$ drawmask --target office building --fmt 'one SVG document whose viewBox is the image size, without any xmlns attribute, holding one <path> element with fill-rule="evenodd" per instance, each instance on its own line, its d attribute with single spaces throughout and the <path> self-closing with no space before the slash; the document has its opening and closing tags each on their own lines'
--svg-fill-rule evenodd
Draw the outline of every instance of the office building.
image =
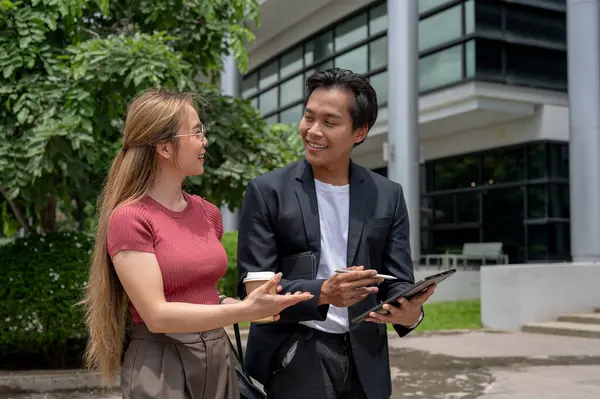
<svg viewBox="0 0 600 399">
<path fill-rule="evenodd" d="M 418 131 L 420 154 L 420 254 L 428 254 L 461 249 L 465 242 L 501 242 L 511 264 L 570 260 L 569 153 L 569 111 L 568 107 L 566 1 L 560 0 L 418 0 L 418 88 L 419 92 Z M 388 56 L 388 26 L 397 22 L 388 17 L 388 2 L 417 0 L 370 1 L 366 0 L 264 0 L 261 4 L 261 27 L 256 30 L 256 41 L 249 44 L 250 70 L 239 82 L 239 96 L 250 100 L 269 122 L 298 123 L 302 116 L 305 79 L 317 70 L 335 66 L 349 69 L 367 76 L 377 91 L 380 105 L 379 117 L 366 142 L 354 150 L 353 161 L 387 176 L 388 109 L 389 83 Z"/>
</svg>

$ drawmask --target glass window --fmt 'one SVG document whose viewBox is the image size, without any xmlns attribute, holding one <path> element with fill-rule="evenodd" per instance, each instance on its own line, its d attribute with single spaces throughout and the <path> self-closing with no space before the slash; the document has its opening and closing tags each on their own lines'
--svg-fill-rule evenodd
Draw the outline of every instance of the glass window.
<svg viewBox="0 0 600 399">
<path fill-rule="evenodd" d="M 260 69 L 260 73 L 259 88 L 262 89 L 277 82 L 278 80 L 278 73 L 277 60 L 275 60 L 266 65 Z"/>
<path fill-rule="evenodd" d="M 280 77 L 284 78 L 302 69 L 303 65 L 303 50 L 302 46 L 299 46 L 294 49 L 288 52 L 281 57 L 280 64 Z"/>
<path fill-rule="evenodd" d="M 458 5 L 440 13 L 427 18 L 419 22 L 419 51 L 459 38 L 462 32 L 462 6 Z"/>
<path fill-rule="evenodd" d="M 471 187 L 476 187 L 480 181 L 480 156 L 476 155 L 467 155 L 465 156 L 459 156 L 436 161 L 435 160 L 434 171 L 433 186 L 434 190 L 457 189 L 463 189 Z"/>
<path fill-rule="evenodd" d="M 503 44 L 499 42 L 491 40 L 477 39 L 475 42 L 475 75 L 481 79 L 497 79 L 503 76 L 502 67 Z M 467 72 L 469 69 L 469 64 L 467 64 Z"/>
<path fill-rule="evenodd" d="M 509 231 L 507 229 L 511 223 L 522 227 L 523 223 L 524 209 L 524 202 L 523 187 L 511 187 L 509 188 L 483 190 L 483 202 L 484 220 L 485 224 L 490 230 L 490 235 L 495 235 L 494 230 L 496 230 L 500 233 Z"/>
<path fill-rule="evenodd" d="M 501 149 L 485 154 L 483 160 L 483 183 L 489 185 L 506 182 L 520 181 L 525 179 L 525 152 L 522 147 L 515 149 Z"/>
<path fill-rule="evenodd" d="M 452 228 L 454 229 L 435 230 L 431 232 L 433 244 L 433 253 L 443 253 L 447 250 L 457 252 L 462 252 L 463 245 L 466 243 L 480 242 L 480 230 L 476 228 Z"/>
<path fill-rule="evenodd" d="M 564 143 L 554 143 L 549 145 L 549 159 L 550 157 L 549 175 L 553 177 L 560 177 L 568 179 L 569 177 L 569 149 L 568 144 Z"/>
<path fill-rule="evenodd" d="M 420 193 L 425 193 L 427 190 L 427 178 L 428 180 L 426 164 L 422 163 L 420 163 L 419 167 L 420 183 L 419 187 Z M 422 197 L 422 201 L 424 197 Z"/>
<path fill-rule="evenodd" d="M 388 21 L 387 18 L 387 5 L 388 4 L 384 3 L 370 10 L 370 14 L 369 29 L 370 35 L 374 35 L 387 30 Z"/>
<path fill-rule="evenodd" d="M 466 10 L 467 14 L 467 33 L 471 33 L 474 31 L 486 34 L 486 36 L 490 36 L 499 38 L 503 38 L 502 29 L 502 4 L 499 2 L 494 2 L 490 3 L 486 2 L 478 2 L 473 6 L 475 7 L 474 11 L 475 15 L 471 17 L 471 11 L 468 6 Z M 469 22 L 469 18 L 474 18 L 474 22 Z"/>
<path fill-rule="evenodd" d="M 369 63 L 370 61 L 369 69 L 372 70 L 385 67 L 387 66 L 387 36 L 385 36 L 370 43 L 369 44 Z"/>
<path fill-rule="evenodd" d="M 527 149 L 528 159 L 528 163 L 527 167 L 528 173 L 527 179 L 536 179 L 543 178 L 547 176 L 547 149 L 546 151 L 547 143 L 536 143 L 534 144 L 530 144 Z"/>
<path fill-rule="evenodd" d="M 532 219 L 544 219 L 548 217 L 547 211 L 548 207 L 547 187 L 544 183 L 543 185 L 532 185 L 527 188 L 527 197 L 528 201 L 527 206 L 528 207 L 527 218 Z"/>
<path fill-rule="evenodd" d="M 506 12 L 506 38 L 512 41 L 534 41 L 542 43 L 566 45 L 566 14 L 554 12 L 548 10 L 538 9 L 533 13 L 530 8 L 516 7 L 507 7 Z"/>
<path fill-rule="evenodd" d="M 563 10 L 566 5 L 566 0 L 529 0 L 531 1 L 535 1 L 543 5 L 550 5 L 563 6 L 561 7 Z"/>
<path fill-rule="evenodd" d="M 495 183 L 520 181 L 531 176 L 535 178 L 545 177 L 551 157 L 546 149 L 553 148 L 557 149 L 568 148 L 565 143 L 537 143 L 445 158 L 427 162 L 421 169 L 426 181 L 421 183 L 421 193 L 449 190 L 442 194 L 427 194 L 421 196 L 421 228 L 433 237 L 427 240 L 428 251 L 441 252 L 447 249 L 460 249 L 465 242 L 500 242 L 511 263 L 540 259 L 568 259 L 569 253 L 569 188 L 567 179 L 562 182 L 529 184 L 525 182 L 511 187 L 501 186 Z M 472 236 L 451 236 L 464 231 L 472 231 Z M 529 173 L 525 176 L 525 160 Z M 482 190 L 480 180 L 485 186 Z M 541 237 L 532 237 L 537 233 Z"/>
<path fill-rule="evenodd" d="M 432 246 L 431 232 L 428 230 L 422 229 L 421 232 L 420 236 L 421 242 L 421 254 L 425 255 L 426 254 L 430 254 L 434 252 Z"/>
<path fill-rule="evenodd" d="M 315 73 L 317 72 L 317 70 L 316 68 L 312 68 L 304 72 L 305 81 Z"/>
<path fill-rule="evenodd" d="M 434 216 L 433 207 L 433 202 L 432 197 L 428 196 L 421 196 L 421 228 L 427 228 L 431 227 L 431 222 Z"/>
<path fill-rule="evenodd" d="M 428 11 L 445 3 L 447 3 L 451 0 L 418 0 L 419 2 L 419 8 L 418 6 L 419 13 L 422 13 Z"/>
<path fill-rule="evenodd" d="M 258 97 L 254 97 L 250 102 L 250 103 L 254 108 L 258 108 Z"/>
<path fill-rule="evenodd" d="M 431 197 L 433 204 L 433 224 L 449 224 L 455 222 L 454 199 L 454 195 L 440 195 Z"/>
<path fill-rule="evenodd" d="M 335 67 L 338 67 L 351 70 L 352 71 L 359 74 L 364 74 L 368 72 L 368 49 L 366 44 L 360 47 L 347 53 L 341 55 L 335 58 Z"/>
<path fill-rule="evenodd" d="M 275 114 L 265 119 L 265 122 L 268 124 L 266 125 L 270 125 L 278 123 L 278 114 Z"/>
<path fill-rule="evenodd" d="M 558 223 L 554 224 L 527 225 L 528 241 L 528 260 L 546 260 L 555 261 L 568 260 L 570 257 L 570 231 L 568 223 Z"/>
<path fill-rule="evenodd" d="M 333 52 L 333 31 L 328 31 L 305 44 L 305 65 L 307 66 L 324 58 L 334 53 Z"/>
<path fill-rule="evenodd" d="M 287 105 L 300 100 L 303 98 L 304 82 L 303 75 L 301 74 L 281 84 L 279 87 L 280 106 L 283 107 Z"/>
<path fill-rule="evenodd" d="M 367 13 L 363 13 L 335 27 L 335 51 L 338 52 L 349 46 L 366 39 L 368 37 L 367 18 Z"/>
<path fill-rule="evenodd" d="M 549 216 L 553 218 L 570 218 L 570 199 L 569 186 L 566 184 L 555 184 L 548 187 L 549 195 Z"/>
<path fill-rule="evenodd" d="M 281 112 L 280 115 L 280 123 L 290 123 L 299 124 L 300 121 L 303 115 L 303 104 L 299 104 Z"/>
<path fill-rule="evenodd" d="M 383 104 L 387 104 L 388 100 L 388 78 L 387 71 L 385 71 L 375 75 L 372 75 L 369 79 L 371 84 L 377 93 L 377 97 L 379 106 L 382 106 Z"/>
<path fill-rule="evenodd" d="M 480 192 L 468 192 L 456 194 L 455 201 L 456 199 L 456 218 L 457 222 L 480 222 Z"/>
<path fill-rule="evenodd" d="M 462 75 L 462 63 L 461 61 L 462 45 L 458 45 L 442 51 L 424 57 L 419 60 L 420 88 L 421 91 L 428 90 L 436 87 L 455 82 L 461 79 Z"/>
<path fill-rule="evenodd" d="M 320 71 L 328 69 L 333 68 L 333 59 L 329 61 L 325 62 L 318 65 L 314 68 L 308 69 L 305 73 L 305 79 L 307 79 L 315 73 L 319 71 Z"/>
<path fill-rule="evenodd" d="M 436 169 L 437 161 L 430 161 L 425 164 L 425 173 L 426 175 L 425 180 L 426 186 L 424 192 L 428 192 L 435 191 L 435 181 Z"/>
<path fill-rule="evenodd" d="M 470 40 L 464 44 L 465 46 L 465 51 L 466 73 L 466 77 L 471 78 L 476 76 L 476 51 L 475 40 Z"/>
<path fill-rule="evenodd" d="M 566 184 L 537 185 L 528 187 L 528 217 L 532 219 L 549 217 L 552 218 L 569 218 L 569 186 Z M 546 162 L 543 163 L 544 171 L 544 175 L 540 175 L 536 173 L 535 177 L 545 177 L 546 168 Z M 531 157 L 528 170 L 531 170 Z M 540 146 L 544 144 L 537 144 Z"/>
<path fill-rule="evenodd" d="M 241 94 L 242 98 L 247 98 L 253 95 L 258 91 L 257 87 L 258 81 L 258 77 L 256 72 L 247 76 L 242 80 L 241 85 Z"/>
<path fill-rule="evenodd" d="M 469 0 L 465 2 L 465 35 L 471 34 L 475 32 L 475 4 L 474 0 Z"/>
<path fill-rule="evenodd" d="M 523 217 L 524 215 L 524 187 L 510 187 L 512 188 L 494 189 L 485 190 L 482 195 L 483 207 L 482 221 L 483 223 L 483 242 L 503 242 L 503 253 L 507 254 L 511 263 L 525 258 Z"/>
<path fill-rule="evenodd" d="M 278 87 L 274 87 L 274 88 L 267 91 L 263 93 L 259 96 L 259 110 L 263 115 L 277 109 L 278 107 Z"/>
<path fill-rule="evenodd" d="M 567 57 L 564 51 L 553 50 L 513 44 L 506 44 L 507 48 L 506 55 L 506 79 L 508 84 L 524 84 L 533 86 L 557 88 L 558 89 L 567 89 Z"/>
</svg>

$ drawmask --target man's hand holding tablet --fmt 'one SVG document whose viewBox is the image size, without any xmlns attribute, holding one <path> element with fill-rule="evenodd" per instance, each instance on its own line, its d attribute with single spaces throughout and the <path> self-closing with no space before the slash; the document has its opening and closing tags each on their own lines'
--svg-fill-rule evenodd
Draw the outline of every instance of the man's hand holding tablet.
<svg viewBox="0 0 600 399">
<path fill-rule="evenodd" d="M 421 307 L 429 298 L 434 292 L 437 285 L 455 273 L 457 269 L 452 269 L 428 276 L 394 295 L 390 298 L 350 321 L 353 323 L 358 323 L 364 321 L 398 324 L 409 326 L 415 324 L 410 322 L 414 316 L 416 322 L 421 314 Z M 395 306 L 397 302 L 400 306 Z"/>
</svg>

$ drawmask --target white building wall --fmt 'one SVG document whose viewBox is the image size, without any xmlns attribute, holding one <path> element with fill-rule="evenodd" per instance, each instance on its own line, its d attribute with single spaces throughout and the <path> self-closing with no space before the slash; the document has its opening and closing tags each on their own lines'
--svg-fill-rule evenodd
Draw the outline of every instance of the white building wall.
<svg viewBox="0 0 600 399">
<path fill-rule="evenodd" d="M 543 105 L 538 107 L 533 117 L 489 126 L 484 128 L 450 134 L 422 141 L 423 159 L 428 160 L 440 158 L 458 154 L 480 151 L 489 149 L 540 140 L 549 140 L 568 141 L 568 108 L 564 107 L 548 105 Z"/>
<path fill-rule="evenodd" d="M 494 124 L 478 129 L 468 130 L 427 138 L 421 138 L 421 162 L 466 153 L 481 151 L 494 148 L 542 140 L 561 141 L 569 141 L 568 107 L 556 105 L 539 105 L 532 117 L 519 119 L 499 124 Z M 386 166 L 383 149 L 386 139 L 387 123 L 380 123 L 374 127 L 365 143 L 354 150 L 353 159 L 359 164 L 368 168 L 378 168 Z M 381 114 L 385 117 L 388 109 L 383 109 Z"/>
</svg>

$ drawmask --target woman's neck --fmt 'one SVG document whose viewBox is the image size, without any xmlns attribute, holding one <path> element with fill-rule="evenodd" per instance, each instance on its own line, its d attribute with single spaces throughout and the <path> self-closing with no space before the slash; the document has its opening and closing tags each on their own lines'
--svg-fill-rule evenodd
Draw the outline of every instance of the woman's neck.
<svg viewBox="0 0 600 399">
<path fill-rule="evenodd" d="M 186 201 L 182 193 L 182 189 L 183 177 L 178 173 L 159 172 L 152 186 L 146 195 L 148 195 L 168 209 L 175 211 L 180 211 L 186 208 Z"/>
</svg>

